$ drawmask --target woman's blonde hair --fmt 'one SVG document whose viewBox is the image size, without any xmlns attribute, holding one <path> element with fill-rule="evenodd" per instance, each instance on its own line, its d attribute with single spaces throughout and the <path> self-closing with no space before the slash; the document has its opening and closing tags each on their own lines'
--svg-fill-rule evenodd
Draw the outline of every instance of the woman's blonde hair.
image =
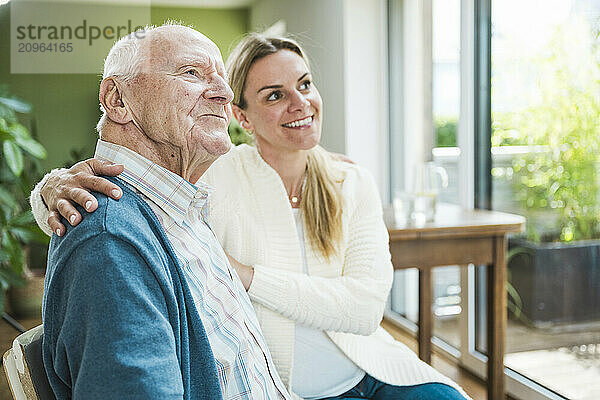
<svg viewBox="0 0 600 400">
<path fill-rule="evenodd" d="M 308 151 L 307 158 L 306 180 L 303 186 L 301 207 L 305 229 L 310 244 L 327 259 L 338 251 L 342 235 L 341 217 L 342 213 L 342 198 L 339 186 L 340 180 L 334 175 L 337 169 L 333 167 L 332 156 L 320 146 L 316 146 Z M 250 33 L 243 38 L 233 50 L 228 58 L 226 66 L 229 77 L 229 82 L 234 94 L 233 103 L 242 109 L 246 109 L 247 105 L 244 93 L 248 73 L 254 62 L 264 57 L 282 50 L 292 51 L 302 57 L 309 67 L 309 62 L 300 45 L 293 39 L 281 37 L 269 37 L 256 33 Z"/>
</svg>

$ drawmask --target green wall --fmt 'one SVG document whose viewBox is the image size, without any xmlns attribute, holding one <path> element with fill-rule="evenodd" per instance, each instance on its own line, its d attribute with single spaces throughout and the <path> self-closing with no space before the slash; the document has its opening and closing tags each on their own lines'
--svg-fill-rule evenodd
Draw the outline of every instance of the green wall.
<svg viewBox="0 0 600 400">
<path fill-rule="evenodd" d="M 249 9 L 211 9 L 177 8 L 151 7 L 151 24 L 158 25 L 170 20 L 180 21 L 185 25 L 189 25 L 201 32 L 207 36 L 216 43 L 221 50 L 224 60 L 228 56 L 230 48 L 243 34 L 247 32 L 249 25 Z"/>
<path fill-rule="evenodd" d="M 92 154 L 97 137 L 94 128 L 100 115 L 97 97 L 97 89 L 102 76 L 93 74 L 10 74 L 10 4 L 0 6 L 0 84 L 7 84 L 12 94 L 31 103 L 34 109 L 32 114 L 39 141 L 47 148 L 49 155 L 43 164 L 48 170 L 72 161 L 71 149 L 86 157 Z M 157 25 L 171 19 L 193 27 L 210 37 L 219 47 L 226 59 L 230 45 L 248 30 L 249 13 L 247 9 L 215 9 L 151 7 L 151 23 Z"/>
</svg>

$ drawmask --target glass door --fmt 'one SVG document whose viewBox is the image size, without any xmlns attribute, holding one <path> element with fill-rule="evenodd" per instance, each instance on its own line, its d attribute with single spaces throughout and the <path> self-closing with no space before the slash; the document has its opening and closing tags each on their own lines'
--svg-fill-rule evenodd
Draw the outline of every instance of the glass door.
<svg viewBox="0 0 600 400">
<path fill-rule="evenodd" d="M 496 0 L 492 2 L 491 91 L 492 128 L 491 159 L 492 209 L 525 215 L 527 219 L 527 233 L 509 239 L 508 266 L 508 322 L 505 363 L 507 367 L 558 394 L 571 399 L 600 398 L 600 105 L 600 0 Z M 477 340 L 477 350 L 485 351 L 485 342 Z M 485 337 L 479 328 L 477 338 Z"/>
</svg>

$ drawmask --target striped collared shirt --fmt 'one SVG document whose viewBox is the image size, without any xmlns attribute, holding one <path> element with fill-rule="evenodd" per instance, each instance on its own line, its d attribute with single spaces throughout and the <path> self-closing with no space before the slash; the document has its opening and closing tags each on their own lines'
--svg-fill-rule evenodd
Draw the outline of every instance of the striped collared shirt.
<svg viewBox="0 0 600 400">
<path fill-rule="evenodd" d="M 94 157 L 124 165 L 124 171 L 119 177 L 135 189 L 154 211 L 174 248 L 186 278 L 209 340 L 214 356 L 220 384 L 224 399 L 281 399 L 289 396 L 276 371 L 250 300 L 240 280 L 232 269 L 224 252 L 206 221 L 207 203 L 212 187 L 199 181 L 196 186 L 177 175 L 124 147 L 99 140 Z"/>
</svg>

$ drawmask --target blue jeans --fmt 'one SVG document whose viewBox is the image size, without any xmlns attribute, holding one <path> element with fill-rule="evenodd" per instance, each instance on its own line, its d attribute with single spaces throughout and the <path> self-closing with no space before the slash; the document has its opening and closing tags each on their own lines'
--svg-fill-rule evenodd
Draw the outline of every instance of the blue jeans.
<svg viewBox="0 0 600 400">
<path fill-rule="evenodd" d="M 386 400 L 465 400 L 463 396 L 454 388 L 444 384 L 438 383 L 428 383 L 410 386 L 397 386 L 386 384 L 366 374 L 364 378 L 353 388 L 346 392 L 336 397 L 329 397 L 325 400 L 350 399 L 348 400 L 359 399 Z"/>
</svg>

